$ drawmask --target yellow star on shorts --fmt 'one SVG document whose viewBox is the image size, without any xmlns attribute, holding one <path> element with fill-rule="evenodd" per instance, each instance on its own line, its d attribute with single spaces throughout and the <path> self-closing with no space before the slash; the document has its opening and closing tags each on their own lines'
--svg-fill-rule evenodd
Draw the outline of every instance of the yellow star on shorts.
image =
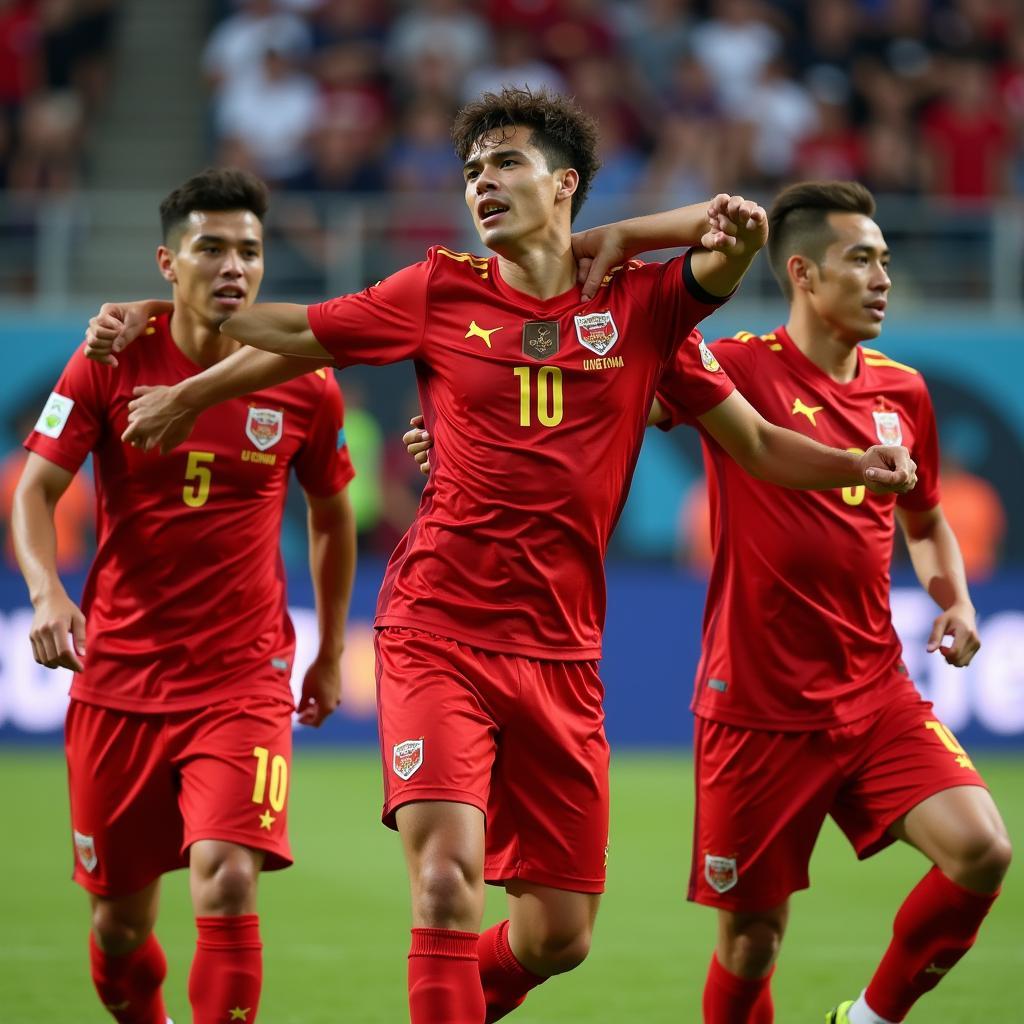
<svg viewBox="0 0 1024 1024">
<path fill-rule="evenodd" d="M 247 1021 L 248 1016 L 251 1011 L 251 1008 L 245 1008 L 235 1007 L 229 1011 L 231 1021 Z"/>
<path fill-rule="evenodd" d="M 270 831 L 272 826 L 276 819 L 275 817 L 271 815 L 269 811 L 265 811 L 260 817 L 260 828 Z"/>
</svg>

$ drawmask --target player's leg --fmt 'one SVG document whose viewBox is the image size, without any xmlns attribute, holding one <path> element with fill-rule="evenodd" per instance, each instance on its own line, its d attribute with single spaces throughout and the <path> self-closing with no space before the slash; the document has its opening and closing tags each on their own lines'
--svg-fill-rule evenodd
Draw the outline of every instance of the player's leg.
<svg viewBox="0 0 1024 1024">
<path fill-rule="evenodd" d="M 436 1020 L 461 1024 L 483 1024 L 484 1000 L 479 978 L 477 946 L 484 902 L 483 864 L 485 815 L 477 806 L 449 801 L 421 801 L 402 804 L 395 815 L 406 859 L 412 902 L 412 933 L 408 969 L 409 1003 L 412 1024 L 433 1024 Z"/>
<path fill-rule="evenodd" d="M 864 993 L 846 1012 L 852 1024 L 883 1024 L 902 1021 L 917 1000 L 936 985 L 972 946 L 982 922 L 995 899 L 1010 861 L 1010 841 L 998 810 L 967 755 L 949 731 L 935 719 L 930 705 L 916 698 L 884 713 L 871 731 L 877 745 L 853 795 L 858 807 L 847 797 L 839 822 L 864 857 L 897 838 L 918 848 L 934 865 L 907 897 L 895 917 L 892 942 Z"/>
<path fill-rule="evenodd" d="M 581 964 L 589 953 L 591 938 L 600 900 L 599 894 L 573 892 L 520 881 L 508 881 L 506 885 L 509 901 L 509 917 L 481 935 L 479 947 L 480 972 L 487 1004 L 486 1024 L 500 1020 L 523 1002 L 528 992 L 552 976 L 570 971 Z"/>
<path fill-rule="evenodd" d="M 183 842 L 189 853 L 190 887 L 198 937 L 189 980 L 189 994 L 194 1024 L 212 1024 L 234 1019 L 250 1024 L 256 1020 L 262 988 L 262 947 L 256 897 L 260 870 L 282 868 L 292 863 L 287 834 L 287 803 L 292 741 L 292 707 L 288 702 L 269 699 L 233 700 L 170 716 L 170 744 L 181 777 L 180 804 L 185 826 Z"/>
<path fill-rule="evenodd" d="M 487 1002 L 487 1022 L 500 1020 L 523 1002 L 528 992 L 550 977 L 572 970 L 587 957 L 605 878 L 608 843 L 608 747 L 603 728 L 603 690 L 595 663 L 542 661 L 516 657 L 518 684 L 501 711 L 502 729 L 489 805 L 485 874 L 488 881 L 504 884 L 509 896 L 509 917 L 482 934 L 479 947 L 481 978 Z"/>
<path fill-rule="evenodd" d="M 157 914 L 160 874 L 185 864 L 180 852 L 182 829 L 172 772 L 161 751 L 162 716 L 126 714 L 72 700 L 68 713 L 65 734 L 72 824 L 76 857 L 74 879 L 89 892 L 91 910 L 89 953 L 91 976 L 100 999 L 119 1024 L 165 1024 L 166 1018 L 162 990 L 167 961 L 153 930 Z"/>
<path fill-rule="evenodd" d="M 753 912 L 718 910 L 718 939 L 706 979 L 703 995 L 704 1020 L 732 1024 L 769 1024 L 775 1019 L 770 983 L 788 919 L 789 900 L 770 910 Z"/>
<path fill-rule="evenodd" d="M 485 1009 L 479 973 L 477 948 L 483 904 L 485 821 L 498 728 L 490 701 L 494 693 L 513 684 L 504 660 L 447 639 L 404 628 L 386 628 L 377 633 L 379 727 L 383 762 L 384 822 L 400 832 L 408 868 L 413 905 L 413 922 L 408 967 L 410 1013 L 413 1024 L 484 1024 Z"/>
<path fill-rule="evenodd" d="M 839 784 L 828 750 L 816 733 L 787 733 L 742 729 L 698 718 L 695 733 L 696 816 L 689 899 L 718 910 L 718 937 L 705 982 L 702 1000 L 704 1024 L 769 1024 L 775 1019 L 770 982 L 787 922 L 789 895 L 808 886 L 807 866 L 816 838 Z"/>
</svg>

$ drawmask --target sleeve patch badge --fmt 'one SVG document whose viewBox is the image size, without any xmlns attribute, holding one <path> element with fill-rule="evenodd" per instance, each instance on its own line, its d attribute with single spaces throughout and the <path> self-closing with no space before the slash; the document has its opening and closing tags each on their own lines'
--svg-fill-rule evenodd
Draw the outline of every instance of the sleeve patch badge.
<svg viewBox="0 0 1024 1024">
<path fill-rule="evenodd" d="M 898 413 L 893 411 L 874 410 L 872 414 L 875 422 L 877 436 L 881 445 L 896 446 L 902 444 L 902 430 Z"/>
<path fill-rule="evenodd" d="M 84 834 L 73 829 L 74 842 L 76 853 L 81 864 L 87 872 L 92 873 L 98 865 L 98 859 L 93 836 Z"/>
<path fill-rule="evenodd" d="M 248 438 L 259 451 L 264 451 L 279 442 L 283 435 L 283 411 L 256 407 L 249 407 L 245 431 Z"/>
<path fill-rule="evenodd" d="M 75 404 L 74 400 L 54 391 L 50 395 L 34 428 L 36 432 L 55 439 L 60 437 L 71 413 Z"/>
<path fill-rule="evenodd" d="M 398 777 L 405 781 L 409 779 L 423 766 L 424 739 L 409 740 L 393 745 L 393 770 Z"/>
<path fill-rule="evenodd" d="M 720 365 L 708 346 L 704 340 L 699 341 L 699 350 L 702 364 L 708 372 L 716 372 L 720 370 Z"/>
</svg>

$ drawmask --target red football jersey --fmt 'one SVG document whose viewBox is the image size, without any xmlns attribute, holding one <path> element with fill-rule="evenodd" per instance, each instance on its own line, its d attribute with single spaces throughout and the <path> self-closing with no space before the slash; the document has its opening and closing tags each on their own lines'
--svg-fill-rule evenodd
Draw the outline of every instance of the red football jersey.
<svg viewBox="0 0 1024 1024">
<path fill-rule="evenodd" d="M 88 361 L 80 349 L 70 360 L 25 447 L 73 473 L 92 452 L 97 498 L 97 549 L 81 602 L 88 624 L 85 672 L 74 676 L 71 692 L 79 700 L 129 711 L 169 711 L 203 706 L 240 694 L 291 698 L 289 686 L 295 634 L 288 616 L 279 538 L 290 466 L 307 492 L 324 498 L 340 491 L 354 475 L 343 436 L 343 403 L 333 372 L 319 371 L 280 386 L 216 406 L 201 415 L 189 440 L 169 455 L 145 454 L 121 442 L 134 386 L 145 384 L 172 384 L 201 371 L 173 342 L 164 316 L 147 328 L 146 335 L 121 355 L 118 369 Z"/>
<path fill-rule="evenodd" d="M 714 343 L 712 350 L 744 396 L 767 419 L 835 447 L 860 451 L 876 444 L 904 444 L 918 464 L 918 486 L 903 496 L 873 494 L 862 485 L 824 492 L 792 490 L 754 479 L 735 463 L 711 437 L 701 432 L 709 487 L 714 550 L 693 708 L 701 716 L 743 727 L 789 730 L 813 729 L 852 721 L 890 702 L 895 691 L 909 685 L 889 607 L 889 575 L 897 505 L 924 511 L 939 503 L 938 447 L 934 411 L 923 379 L 917 371 L 870 348 L 859 348 L 857 377 L 838 384 L 801 353 L 783 328 L 761 337 L 746 333 Z M 658 396 L 671 415 L 671 423 L 692 422 L 692 416 L 674 400 L 668 374 Z"/>
<path fill-rule="evenodd" d="M 582 303 L 578 287 L 545 302 L 515 290 L 502 280 L 496 261 L 434 247 L 424 260 L 357 294 L 309 307 L 309 325 L 339 366 L 414 359 L 426 426 L 433 438 L 432 469 L 415 521 L 392 556 L 381 592 L 376 625 L 414 627 L 489 650 L 560 660 L 599 658 L 605 607 L 604 552 L 628 490 L 656 383 L 670 354 L 718 301 L 699 288 L 684 256 L 659 265 L 632 262 L 612 273 L 593 301 Z M 695 344 L 684 344 L 679 355 L 685 404 L 693 415 L 703 414 L 733 391 L 726 373 L 704 369 Z"/>
</svg>

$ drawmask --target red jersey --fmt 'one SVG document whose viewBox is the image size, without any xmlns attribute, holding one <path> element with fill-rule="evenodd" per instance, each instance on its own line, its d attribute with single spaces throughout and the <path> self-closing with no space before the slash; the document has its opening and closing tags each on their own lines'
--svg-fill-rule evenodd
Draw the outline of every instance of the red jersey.
<svg viewBox="0 0 1024 1024">
<path fill-rule="evenodd" d="M 612 273 L 592 301 L 581 303 L 578 286 L 546 302 L 515 290 L 503 281 L 496 261 L 434 247 L 423 262 L 404 269 L 368 290 L 309 307 L 309 326 L 339 366 L 414 359 L 426 426 L 433 438 L 432 470 L 413 524 L 391 557 L 378 604 L 376 626 L 404 626 L 431 632 L 483 649 L 557 660 L 598 659 L 605 609 L 604 552 L 627 493 L 657 381 L 668 358 L 696 323 L 720 301 L 706 294 L 692 277 L 686 257 L 647 266 L 636 260 Z M 686 343 L 677 356 L 682 372 L 682 400 L 692 415 L 701 415 L 734 389 L 724 372 L 704 369 L 696 344 Z"/>
<path fill-rule="evenodd" d="M 91 362 L 80 349 L 70 360 L 25 447 L 74 474 L 92 452 L 97 502 L 97 549 L 81 601 L 88 625 L 85 671 L 74 676 L 71 695 L 79 700 L 128 711 L 161 712 L 199 707 L 238 695 L 291 697 L 289 683 L 295 633 L 288 617 L 279 537 L 290 466 L 308 494 L 325 497 L 340 491 L 354 475 L 342 433 L 343 401 L 332 372 L 318 371 L 283 385 L 219 405 L 201 414 L 188 441 L 168 455 L 146 454 L 121 442 L 133 390 L 139 384 L 173 384 L 201 371 L 172 341 L 166 316 L 155 320 L 141 340 L 121 354 L 117 369 Z"/>
<path fill-rule="evenodd" d="M 774 332 L 760 337 L 745 332 L 714 344 L 713 351 L 742 394 L 765 418 L 834 447 L 862 451 L 875 444 L 904 444 L 918 464 L 918 486 L 902 496 L 873 494 L 861 486 L 819 492 L 787 489 L 755 479 L 734 462 L 710 436 L 702 434 L 710 497 L 714 550 L 693 708 L 697 715 L 743 727 L 788 730 L 816 729 L 852 721 L 887 705 L 896 691 L 909 685 L 889 607 L 889 575 L 897 505 L 924 511 L 939 503 L 938 448 L 934 413 L 924 381 L 917 371 L 872 349 L 860 347 L 856 377 L 848 383 L 835 382 L 798 350 L 783 327 Z M 674 423 L 693 420 L 673 399 L 671 386 L 659 387 L 659 397 Z"/>
</svg>

